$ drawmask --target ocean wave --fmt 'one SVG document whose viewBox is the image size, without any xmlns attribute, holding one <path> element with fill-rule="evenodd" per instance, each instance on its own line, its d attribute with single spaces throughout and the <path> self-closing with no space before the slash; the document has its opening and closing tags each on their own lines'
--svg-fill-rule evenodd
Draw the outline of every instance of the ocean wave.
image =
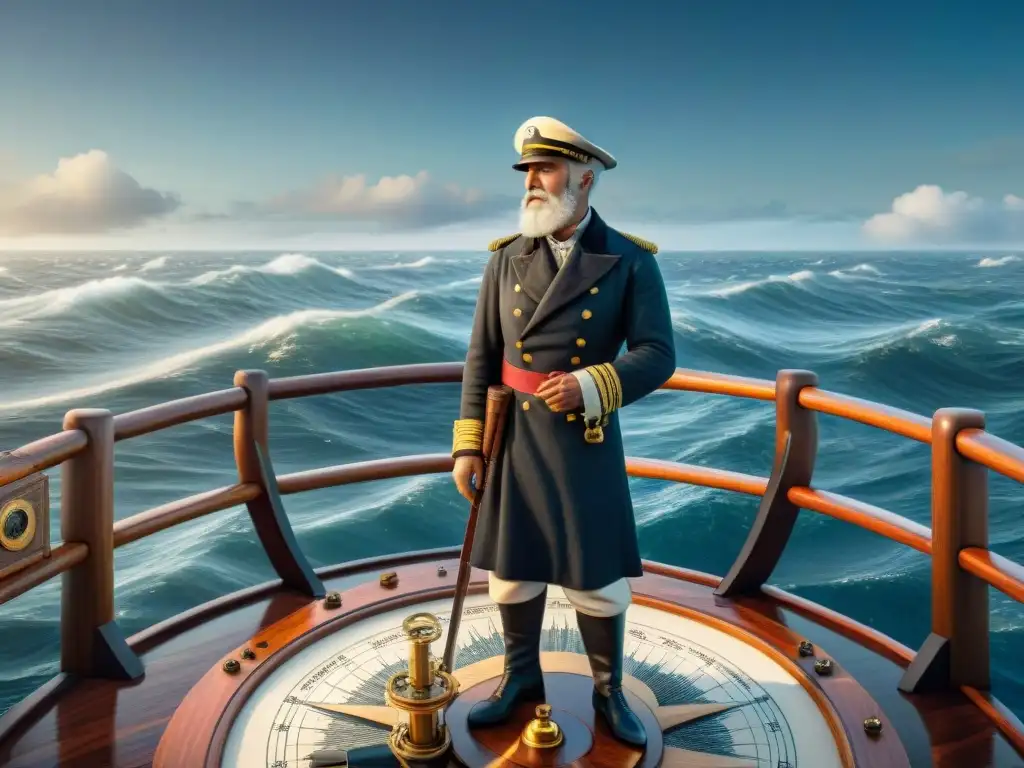
<svg viewBox="0 0 1024 768">
<path fill-rule="evenodd" d="M 344 267 L 334 267 L 301 253 L 288 253 L 279 256 L 267 263 L 259 266 L 241 265 L 233 265 L 224 269 L 210 270 L 190 279 L 188 283 L 192 285 L 204 285 L 223 280 L 230 280 L 246 274 L 259 273 L 273 275 L 297 275 L 312 269 L 321 269 L 351 280 L 355 278 L 353 271 Z"/>
<path fill-rule="evenodd" d="M 262 349 L 268 347 L 267 359 L 275 363 L 287 359 L 297 351 L 297 334 L 305 328 L 328 325 L 334 322 L 379 317 L 415 299 L 437 300 L 454 292 L 458 295 L 464 293 L 468 305 L 475 300 L 476 292 L 463 290 L 480 282 L 482 278 L 476 277 L 447 281 L 438 285 L 405 291 L 368 307 L 358 308 L 307 308 L 280 314 L 260 321 L 244 331 L 234 333 L 226 338 L 164 356 L 157 360 L 132 367 L 119 376 L 73 384 L 68 381 L 67 374 L 62 380 L 63 390 L 0 402 L 0 411 L 28 410 L 89 397 L 179 375 L 209 359 L 240 349 Z M 393 315 L 393 321 L 411 329 L 425 330 L 434 339 L 462 342 L 465 332 L 433 317 L 438 313 L 427 310 L 424 314 Z M 114 277 L 106 280 L 119 281 L 118 285 L 154 287 L 153 283 L 134 277 Z M 436 305 L 438 312 L 451 304 L 451 298 Z M 23 358 L 36 356 L 32 350 L 21 350 Z M 165 347 L 175 342 L 168 340 L 158 344 Z M 407 344 L 413 344 L 411 336 L 403 336 Z M 109 364 L 109 370 L 125 366 Z"/>
<path fill-rule="evenodd" d="M 223 269 L 211 270 L 181 282 L 169 280 L 156 280 L 136 275 L 116 275 L 109 277 L 89 279 L 77 284 L 30 293 L 0 300 L 0 327 L 20 326 L 27 322 L 69 314 L 73 311 L 80 312 L 86 307 L 109 301 L 113 297 L 124 299 L 134 299 L 137 308 L 153 312 L 159 309 L 153 301 L 153 294 L 159 294 L 162 299 L 175 301 L 171 311 L 184 312 L 183 304 L 193 300 L 202 303 L 203 293 L 190 298 L 185 290 L 209 287 L 221 281 L 230 282 L 241 275 L 254 274 L 281 276 L 296 276 L 313 269 L 323 269 L 349 280 L 355 278 L 352 271 L 342 267 L 333 267 L 301 254 L 284 254 L 260 266 L 235 265 Z M 153 272 L 167 267 L 167 257 L 163 256 L 147 262 L 140 267 L 139 272 Z M 123 307 L 128 314 L 123 320 L 127 323 L 137 319 L 130 307 Z M 161 319 L 171 321 L 166 310 Z"/>
<path fill-rule="evenodd" d="M 164 268 L 168 262 L 168 256 L 161 256 L 144 263 L 139 269 L 140 272 L 155 271 Z"/>
<path fill-rule="evenodd" d="M 27 320 L 52 316 L 64 313 L 82 303 L 106 299 L 110 296 L 128 294 L 135 291 L 163 291 L 163 284 L 132 276 L 114 276 L 112 277 L 91 279 L 77 285 L 51 289 L 38 293 L 0 300 L 0 315 L 4 318 L 0 322 L 0 326 L 13 326 L 22 324 Z"/>
<path fill-rule="evenodd" d="M 975 266 L 985 268 L 999 267 L 1017 261 L 1019 258 L 1015 255 L 1007 255 L 1000 257 L 982 257 Z"/>
<path fill-rule="evenodd" d="M 417 269 L 425 267 L 435 263 L 435 258 L 431 256 L 427 256 L 412 262 L 401 262 L 393 264 L 372 265 L 365 268 L 368 270 L 373 271 L 387 270 L 408 269 Z"/>
<path fill-rule="evenodd" d="M 843 280 L 860 279 L 872 279 L 872 277 L 882 276 L 882 272 L 878 268 L 866 263 L 863 263 L 847 269 L 838 269 L 828 272 L 829 276 Z M 866 275 L 871 277 L 865 277 Z"/>
<path fill-rule="evenodd" d="M 765 278 L 734 284 L 727 284 L 702 292 L 697 295 L 713 296 L 719 298 L 726 298 L 745 293 L 751 290 L 775 284 L 785 284 L 799 287 L 802 283 L 814 279 L 815 273 L 810 270 L 801 270 L 788 275 L 771 275 Z"/>
<path fill-rule="evenodd" d="M 24 283 L 25 281 L 21 278 L 11 273 L 9 269 L 4 266 L 0 266 L 0 279 L 6 282 Z"/>
<path fill-rule="evenodd" d="M 49 394 L 15 401 L 0 402 L 0 411 L 23 410 L 90 397 L 107 392 L 178 374 L 206 359 L 243 347 L 258 347 L 282 337 L 303 326 L 322 325 L 336 320 L 377 316 L 421 294 L 417 291 L 408 291 L 371 307 L 353 310 L 333 309 L 307 309 L 276 316 L 230 338 L 167 356 L 157 361 L 136 368 L 118 377 Z"/>
</svg>

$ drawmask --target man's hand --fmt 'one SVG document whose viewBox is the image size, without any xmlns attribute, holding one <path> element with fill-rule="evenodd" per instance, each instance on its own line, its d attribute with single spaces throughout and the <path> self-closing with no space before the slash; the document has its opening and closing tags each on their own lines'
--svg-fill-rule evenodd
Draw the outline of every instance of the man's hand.
<svg viewBox="0 0 1024 768">
<path fill-rule="evenodd" d="M 583 396 L 580 384 L 576 376 L 568 373 L 545 380 L 536 391 L 536 395 L 544 400 L 550 409 L 555 412 L 564 412 L 577 410 L 583 406 Z"/>
<path fill-rule="evenodd" d="M 462 456 L 456 458 L 453 473 L 453 477 L 460 494 L 472 503 L 476 492 L 482 482 L 484 470 L 484 463 L 482 457 L 472 456 Z"/>
</svg>

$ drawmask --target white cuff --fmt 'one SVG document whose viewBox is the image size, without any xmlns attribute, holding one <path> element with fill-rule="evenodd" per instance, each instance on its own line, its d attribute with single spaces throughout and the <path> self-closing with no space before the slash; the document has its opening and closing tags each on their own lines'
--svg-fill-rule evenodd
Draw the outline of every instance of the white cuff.
<svg viewBox="0 0 1024 768">
<path fill-rule="evenodd" d="M 582 370 L 571 372 L 576 377 L 580 384 L 583 396 L 584 406 L 584 418 L 588 423 L 592 420 L 601 418 L 601 402 L 599 393 L 595 382 L 592 376 L 588 371 Z"/>
</svg>

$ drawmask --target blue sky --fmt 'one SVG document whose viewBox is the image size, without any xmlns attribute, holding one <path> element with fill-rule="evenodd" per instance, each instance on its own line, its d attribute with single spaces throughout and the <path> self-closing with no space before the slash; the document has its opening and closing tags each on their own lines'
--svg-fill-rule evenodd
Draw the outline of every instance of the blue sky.
<svg viewBox="0 0 1024 768">
<path fill-rule="evenodd" d="M 613 153 L 621 164 L 603 178 L 593 204 L 611 224 L 657 241 L 665 248 L 1018 247 L 1024 239 L 1024 99 L 1022 93 L 1024 7 L 1006 2 L 955 3 L 689 2 L 494 3 L 403 0 L 323 3 L 13 0 L 0 6 L 0 247 L 142 247 L 474 248 L 514 229 L 523 177 L 511 169 L 513 132 L 530 115 L 555 115 Z"/>
</svg>

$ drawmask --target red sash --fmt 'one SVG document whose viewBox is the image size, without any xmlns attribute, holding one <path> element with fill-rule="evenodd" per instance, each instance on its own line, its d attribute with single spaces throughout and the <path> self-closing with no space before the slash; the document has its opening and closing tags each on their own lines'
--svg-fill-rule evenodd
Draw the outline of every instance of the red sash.
<svg viewBox="0 0 1024 768">
<path fill-rule="evenodd" d="M 563 375 L 565 371 L 557 371 L 545 373 L 522 369 L 512 365 L 508 360 L 503 360 L 502 371 L 502 383 L 523 394 L 534 395 L 542 383 L 547 379 Z"/>
</svg>

